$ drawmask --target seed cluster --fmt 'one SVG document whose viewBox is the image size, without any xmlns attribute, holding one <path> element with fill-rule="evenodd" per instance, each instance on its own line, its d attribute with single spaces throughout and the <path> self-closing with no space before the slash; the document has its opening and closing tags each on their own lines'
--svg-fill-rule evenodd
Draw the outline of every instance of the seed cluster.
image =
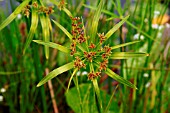
<svg viewBox="0 0 170 113">
<path fill-rule="evenodd" d="M 44 14 L 49 15 L 54 12 L 53 7 L 49 6 L 51 7 L 38 6 L 38 4 L 39 3 L 35 2 L 31 5 L 26 5 L 23 10 L 22 13 L 23 11 L 24 16 L 26 16 L 28 18 L 30 14 L 30 10 L 32 6 L 33 7 L 38 10 L 37 11 L 37 12 L 42 13 L 46 13 Z"/>
<path fill-rule="evenodd" d="M 66 4 L 64 0 L 60 0 L 58 7 L 59 9 L 60 10 L 64 8 Z"/>
<path fill-rule="evenodd" d="M 41 6 L 38 11 L 42 13 L 46 13 L 44 14 L 49 15 L 53 13 L 54 12 L 53 7 L 49 6 L 50 7 L 45 7 Z"/>
<path fill-rule="evenodd" d="M 101 72 L 95 72 L 97 73 L 92 72 L 88 74 L 88 80 L 91 80 L 99 76 L 100 76 Z"/>
<path fill-rule="evenodd" d="M 84 36 L 84 31 L 82 27 L 82 22 L 79 22 L 80 18 L 78 17 L 72 18 L 71 16 L 72 22 L 72 31 L 71 31 L 73 36 L 71 45 L 70 49 L 71 47 L 71 55 L 75 55 L 73 54 L 76 53 L 76 45 L 77 43 L 80 44 L 86 41 L 85 37 Z"/>
<path fill-rule="evenodd" d="M 93 49 L 97 46 L 95 44 L 91 43 L 89 46 L 90 49 Z"/>
<path fill-rule="evenodd" d="M 100 44 L 101 44 L 105 41 L 106 37 L 105 38 L 104 33 L 100 34 L 102 33 L 98 33 L 98 35 L 100 39 Z"/>
<path fill-rule="evenodd" d="M 26 5 L 23 10 L 22 12 L 24 15 L 25 16 L 28 18 L 30 14 L 30 5 Z"/>
<path fill-rule="evenodd" d="M 77 69 L 80 70 L 80 68 L 86 68 L 86 66 L 82 60 L 81 62 L 81 59 L 77 56 L 74 62 L 74 67 L 75 67 L 79 68 Z"/>
<path fill-rule="evenodd" d="M 84 52 L 84 57 L 90 61 L 91 63 L 94 56 L 95 58 L 96 53 L 97 52 Z"/>
<path fill-rule="evenodd" d="M 106 46 L 102 47 L 103 42 L 104 42 L 106 38 L 104 34 L 105 33 L 98 33 L 98 36 L 100 41 L 99 45 L 96 46 L 95 44 L 91 42 L 92 43 L 88 44 L 87 38 L 85 38 L 84 32 L 84 28 L 81 26 L 83 26 L 81 22 L 79 22 L 80 18 L 78 17 L 74 17 L 76 18 L 71 17 L 72 21 L 72 31 L 71 31 L 73 38 L 72 37 L 72 42 L 70 46 L 71 50 L 71 55 L 74 56 L 75 60 L 74 61 L 74 67 L 79 68 L 77 69 L 86 68 L 86 66 L 89 66 L 91 70 L 92 69 L 90 73 L 88 73 L 88 79 L 91 80 L 101 75 L 101 73 L 104 69 L 104 72 L 107 68 L 109 56 L 111 55 L 111 48 L 108 46 Z M 78 49 L 77 45 L 82 46 L 86 46 L 87 50 L 83 51 L 78 51 Z M 99 65 L 99 67 L 97 67 L 94 65 L 93 65 L 95 61 L 100 62 Z M 87 42 L 83 45 L 81 44 L 85 42 Z M 77 52 L 80 54 L 75 54 Z M 99 46 L 101 46 L 101 47 L 100 49 Z M 76 49 L 77 47 L 77 51 Z M 95 69 L 95 73 L 94 71 Z"/>
</svg>

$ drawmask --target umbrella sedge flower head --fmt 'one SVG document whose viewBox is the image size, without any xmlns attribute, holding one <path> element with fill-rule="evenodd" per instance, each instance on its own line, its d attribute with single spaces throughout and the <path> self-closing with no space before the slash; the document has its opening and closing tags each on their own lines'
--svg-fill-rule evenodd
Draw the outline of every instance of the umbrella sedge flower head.
<svg viewBox="0 0 170 113">
<path fill-rule="evenodd" d="M 84 28 L 82 22 L 80 22 L 80 18 L 78 17 L 71 17 L 72 23 L 72 30 L 71 32 L 73 37 L 72 40 L 70 47 L 71 51 L 70 53 L 72 57 L 73 56 L 75 60 L 74 61 L 74 67 L 79 69 L 77 70 L 79 70 L 82 68 L 88 68 L 86 67 L 93 68 L 93 70 L 88 73 L 88 80 L 91 80 L 101 75 L 101 72 L 106 70 L 108 63 L 109 56 L 110 56 L 112 52 L 111 53 L 111 49 L 109 46 L 105 46 L 103 47 L 102 45 L 106 38 L 104 34 L 105 33 L 98 33 L 97 32 L 99 41 L 97 45 L 94 43 L 92 43 L 89 36 L 86 36 Z M 95 66 L 95 63 L 99 61 L 100 62 L 99 65 L 99 67 Z M 87 49 L 83 51 L 79 48 L 80 46 Z"/>
</svg>

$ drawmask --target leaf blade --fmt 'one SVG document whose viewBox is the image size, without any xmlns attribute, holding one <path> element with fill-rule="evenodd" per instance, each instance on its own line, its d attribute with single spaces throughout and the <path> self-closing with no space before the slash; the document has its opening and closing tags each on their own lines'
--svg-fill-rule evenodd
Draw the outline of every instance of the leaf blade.
<svg viewBox="0 0 170 113">
<path fill-rule="evenodd" d="M 74 69 L 74 70 L 69 80 L 68 87 L 67 88 L 67 92 L 68 92 L 70 85 L 74 75 L 75 75 L 78 70 L 78 68 Z"/>
<path fill-rule="evenodd" d="M 38 15 L 35 9 L 33 7 L 32 14 L 31 25 L 29 33 L 27 37 L 27 39 L 24 47 L 23 54 L 25 54 L 26 49 L 27 49 L 31 42 L 36 31 L 36 29 L 38 25 Z"/>
<path fill-rule="evenodd" d="M 98 84 L 97 79 L 92 79 L 93 84 L 97 97 L 98 101 L 99 101 L 101 113 L 103 112 L 102 101 L 100 93 L 100 90 Z"/>
<path fill-rule="evenodd" d="M 148 53 L 136 52 L 116 52 L 114 53 L 108 58 L 113 59 L 122 59 L 135 58 L 147 56 L 149 56 L 149 54 Z"/>
<path fill-rule="evenodd" d="M 100 18 L 101 12 L 104 5 L 104 0 L 101 0 L 98 6 L 94 16 L 91 23 L 91 28 L 90 32 L 91 30 L 90 35 L 93 40 L 95 36 L 96 35 L 98 26 L 98 22 Z"/>
<path fill-rule="evenodd" d="M 39 44 L 53 48 L 54 48 L 66 53 L 69 53 L 69 49 L 68 49 L 65 47 L 61 45 L 51 42 L 45 42 L 41 40 L 32 40 L 35 42 Z"/>
<path fill-rule="evenodd" d="M 71 69 L 74 67 L 74 62 L 69 62 L 71 63 L 68 63 L 60 67 L 55 69 L 52 71 L 40 81 L 37 85 L 37 87 L 41 86 L 42 85 L 48 81 L 49 80 L 50 80 L 58 75 Z"/>
<path fill-rule="evenodd" d="M 45 42 L 49 42 L 49 40 L 50 32 L 49 34 L 50 27 L 48 23 L 49 22 L 48 18 L 49 18 L 47 15 L 41 14 L 40 17 L 41 24 L 43 29 L 42 28 L 43 35 L 43 39 Z M 47 60 L 49 57 L 49 47 L 47 46 L 45 46 L 45 54 Z"/>
<path fill-rule="evenodd" d="M 138 89 L 136 87 L 136 86 L 127 80 L 118 75 L 111 70 L 112 69 L 107 68 L 105 72 L 107 74 L 109 74 L 107 75 L 119 82 L 123 84 L 132 88 Z"/>
<path fill-rule="evenodd" d="M 139 42 L 141 41 L 132 41 L 134 42 L 130 42 L 122 44 L 121 44 L 111 47 L 112 50 L 115 49 L 129 45 L 134 44 Z"/>
<path fill-rule="evenodd" d="M 1 23 L 0 27 L 0 31 L 9 24 L 16 18 L 17 14 L 19 14 L 22 10 L 30 1 L 31 0 L 24 0 L 15 10 L 12 14 L 11 13 L 9 17 L 8 15 L 8 18 Z"/>
<path fill-rule="evenodd" d="M 106 67 L 105 73 L 112 78 L 119 82 L 132 88 L 138 89 L 136 87 L 136 86 L 127 80 L 123 78 L 117 74 L 112 71 L 111 69 L 107 68 Z M 100 67 L 99 63 L 95 63 L 96 66 L 99 67 Z"/>
<path fill-rule="evenodd" d="M 71 41 L 73 36 L 64 28 L 64 27 L 54 20 L 52 20 L 64 33 L 68 36 Z"/>
<path fill-rule="evenodd" d="M 107 39 L 111 37 L 110 36 L 122 26 L 126 21 L 129 17 L 129 15 L 127 16 L 120 21 L 119 23 L 114 26 L 113 27 L 113 28 L 108 31 L 105 36 Z"/>
</svg>

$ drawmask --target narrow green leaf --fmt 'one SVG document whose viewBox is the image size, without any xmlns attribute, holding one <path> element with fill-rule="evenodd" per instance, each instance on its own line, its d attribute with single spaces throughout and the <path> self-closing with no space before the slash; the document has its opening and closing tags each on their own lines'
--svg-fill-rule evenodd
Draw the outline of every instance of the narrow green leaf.
<svg viewBox="0 0 170 113">
<path fill-rule="evenodd" d="M 122 59 L 135 58 L 147 56 L 149 56 L 149 54 L 148 53 L 134 52 L 114 52 L 114 54 L 113 52 L 109 58 L 112 59 Z"/>
<path fill-rule="evenodd" d="M 69 17 L 73 17 L 73 16 L 70 11 L 66 8 L 64 6 L 63 10 Z"/>
<path fill-rule="evenodd" d="M 31 42 L 36 31 L 36 30 L 38 23 L 38 16 L 37 12 L 33 7 L 32 12 L 31 25 L 29 33 L 27 38 L 23 52 L 24 55 L 26 50 L 27 49 Z"/>
<path fill-rule="evenodd" d="M 74 70 L 69 80 L 69 81 L 68 85 L 67 90 L 68 91 L 72 80 L 74 75 L 75 75 L 78 70 L 78 68 L 74 69 Z"/>
<path fill-rule="evenodd" d="M 59 4 L 60 3 L 55 0 L 50 0 L 50 2 L 51 2 L 57 6 L 57 8 Z"/>
<path fill-rule="evenodd" d="M 42 85 L 48 81 L 49 80 L 50 80 L 55 77 L 62 73 L 67 71 L 73 68 L 74 66 L 74 62 L 70 62 L 70 63 L 64 65 L 56 69 L 55 69 L 52 71 L 40 81 L 37 85 L 37 87 L 41 86 Z"/>
<path fill-rule="evenodd" d="M 90 37 L 90 38 L 94 39 L 97 32 L 98 24 L 99 18 L 100 20 L 101 11 L 104 5 L 104 0 L 101 0 L 98 6 L 94 16 L 91 23 Z"/>
<path fill-rule="evenodd" d="M 40 19 L 42 27 L 43 39 L 45 42 L 49 42 L 50 32 L 49 34 L 50 27 L 48 23 L 50 21 L 48 19 L 49 17 L 43 14 L 41 14 L 40 17 Z M 49 57 L 49 47 L 47 46 L 45 46 L 45 54 L 47 60 Z"/>
<path fill-rule="evenodd" d="M 30 1 L 31 0 L 24 0 L 15 10 L 8 18 L 4 21 L 3 22 L 0 26 L 0 31 L 14 20 L 16 17 L 23 9 Z"/>
<path fill-rule="evenodd" d="M 81 45 L 77 45 L 77 46 L 83 53 L 85 50 Z"/>
<path fill-rule="evenodd" d="M 105 72 L 107 75 L 119 82 L 132 88 L 136 88 L 137 90 L 136 86 L 127 80 L 118 75 L 111 70 L 112 69 L 107 68 Z M 100 67 L 99 63 L 95 63 L 96 66 L 99 67 Z"/>
<path fill-rule="evenodd" d="M 112 101 L 117 88 L 118 88 L 118 85 L 117 85 L 112 94 L 107 106 L 106 107 L 104 113 L 108 113 L 109 107 L 110 109 L 111 103 Z"/>
<path fill-rule="evenodd" d="M 141 41 L 132 41 L 134 42 L 130 42 L 122 44 L 121 44 L 111 47 L 112 50 L 115 49 L 129 45 L 140 42 Z"/>
<path fill-rule="evenodd" d="M 111 12 L 107 10 L 102 9 L 101 13 L 102 12 L 105 14 L 107 14 L 115 18 L 116 18 L 120 17 L 118 16 L 112 12 Z M 84 4 L 83 5 L 83 6 L 90 9 L 94 10 L 98 9 L 96 7 Z"/>
<path fill-rule="evenodd" d="M 126 21 L 126 23 L 132 27 L 145 36 L 152 40 L 157 42 L 158 44 L 159 42 L 159 41 L 155 39 L 151 36 L 149 35 L 145 32 L 140 29 L 136 26 L 131 23 L 132 22 Z"/>
<path fill-rule="evenodd" d="M 138 89 L 136 87 L 136 86 L 127 80 L 118 75 L 111 70 L 112 69 L 107 68 L 105 72 L 107 75 L 119 82 L 132 88 Z"/>
<path fill-rule="evenodd" d="M 69 49 L 61 45 L 51 42 L 45 42 L 41 40 L 32 40 L 35 42 L 39 44 L 41 44 L 45 46 L 46 46 L 57 49 L 63 52 L 68 53 L 69 53 Z"/>
<path fill-rule="evenodd" d="M 100 90 L 98 84 L 97 79 L 92 79 L 93 84 L 97 97 L 98 101 L 99 101 L 101 113 L 103 112 L 102 101 L 100 93 Z"/>
<path fill-rule="evenodd" d="M 119 26 L 122 26 L 129 17 L 129 15 L 124 18 L 117 24 L 111 29 L 108 31 L 106 35 L 105 35 L 107 39 L 116 31 L 121 27 Z"/>
<path fill-rule="evenodd" d="M 116 0 L 117 4 L 117 9 L 120 15 L 121 17 L 123 12 L 122 11 L 121 1 L 120 0 Z"/>
<path fill-rule="evenodd" d="M 0 75 L 10 75 L 22 73 L 24 71 L 16 71 L 12 72 L 0 72 Z"/>
<path fill-rule="evenodd" d="M 73 36 L 64 28 L 64 27 L 54 20 L 52 20 L 64 33 L 68 36 L 71 41 Z"/>
</svg>

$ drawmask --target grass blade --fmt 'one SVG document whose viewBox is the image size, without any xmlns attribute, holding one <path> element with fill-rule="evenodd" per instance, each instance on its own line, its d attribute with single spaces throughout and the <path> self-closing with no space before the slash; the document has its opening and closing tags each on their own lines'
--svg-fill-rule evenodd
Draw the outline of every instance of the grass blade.
<svg viewBox="0 0 170 113">
<path fill-rule="evenodd" d="M 63 10 L 69 17 L 73 17 L 73 16 L 70 11 L 66 8 L 64 6 Z"/>
<path fill-rule="evenodd" d="M 45 42 L 41 40 L 32 40 L 35 42 L 39 44 L 43 44 L 42 45 L 46 46 L 57 49 L 63 52 L 68 53 L 69 53 L 70 50 L 67 48 L 61 45 L 51 42 Z"/>
<path fill-rule="evenodd" d="M 0 72 L 0 75 L 10 75 L 22 73 L 24 71 L 16 71 L 12 72 Z"/>
<path fill-rule="evenodd" d="M 106 36 L 107 39 L 116 31 L 121 27 L 119 26 L 122 26 L 126 21 L 129 17 L 129 15 L 127 16 L 126 17 L 121 20 L 123 21 L 121 21 L 117 24 L 111 29 L 107 32 L 105 36 Z"/>
<path fill-rule="evenodd" d="M 68 91 L 72 80 L 74 75 L 75 75 L 78 70 L 78 68 L 74 69 L 74 70 L 69 80 L 69 81 L 68 85 L 67 90 Z"/>
<path fill-rule="evenodd" d="M 49 33 L 50 27 L 48 23 L 49 22 L 48 19 L 50 17 L 43 15 L 45 14 L 41 14 L 40 17 L 41 24 L 43 29 L 42 28 L 43 35 L 43 39 L 45 42 L 49 42 L 49 38 L 50 34 Z M 45 54 L 47 60 L 49 57 L 49 47 L 47 46 L 45 46 Z"/>
<path fill-rule="evenodd" d="M 122 44 L 121 44 L 111 47 L 112 50 L 115 49 L 129 45 L 140 42 L 141 41 L 132 41 L 134 42 L 130 42 Z"/>
<path fill-rule="evenodd" d="M 50 80 L 58 75 L 71 69 L 74 67 L 74 62 L 70 62 L 70 63 L 64 65 L 56 69 L 55 69 L 52 71 L 40 81 L 37 85 L 37 87 L 38 87 L 44 84 L 45 83 L 49 80 Z"/>
<path fill-rule="evenodd" d="M 135 58 L 147 56 L 149 56 L 149 54 L 148 53 L 134 52 L 117 52 L 113 53 L 110 57 L 110 59 L 122 59 Z"/>
<path fill-rule="evenodd" d="M 120 17 L 118 16 L 112 12 L 111 12 L 107 10 L 102 9 L 101 13 L 102 12 L 105 14 L 107 14 L 115 18 L 116 18 Z M 97 8 L 89 5 L 83 4 L 84 7 L 94 10 L 98 9 Z"/>
<path fill-rule="evenodd" d="M 138 89 L 136 87 L 136 86 L 127 80 L 118 75 L 111 70 L 112 69 L 107 68 L 105 72 L 107 75 L 119 82 L 123 84 L 132 88 Z"/>
<path fill-rule="evenodd" d="M 117 85 L 112 94 L 108 104 L 104 112 L 104 113 L 108 113 L 109 107 L 110 109 L 111 103 L 112 101 L 117 88 L 118 88 L 118 85 Z"/>
<path fill-rule="evenodd" d="M 64 27 L 54 20 L 52 20 L 64 33 L 68 36 L 71 41 L 73 36 L 64 28 Z"/>
<path fill-rule="evenodd" d="M 99 101 L 101 113 L 103 112 L 102 101 L 100 94 L 100 90 L 98 84 L 97 79 L 92 79 L 93 84 L 97 97 L 98 101 Z"/>
<path fill-rule="evenodd" d="M 131 26 L 131 27 L 135 29 L 140 33 L 152 40 L 157 42 L 158 44 L 159 41 L 155 39 L 151 36 L 149 35 L 145 32 L 140 29 L 136 26 L 131 23 L 132 22 L 126 21 L 127 24 Z"/>
<path fill-rule="evenodd" d="M 31 0 L 24 0 L 15 10 L 8 18 L 4 21 L 3 22 L 0 26 L 0 31 L 14 20 L 16 17 L 23 9 L 30 1 Z"/>
<path fill-rule="evenodd" d="M 91 28 L 90 32 L 91 30 L 90 35 L 91 37 L 90 38 L 94 39 L 97 32 L 98 24 L 99 18 L 100 20 L 101 11 L 104 5 L 104 0 L 101 0 L 98 6 L 94 16 L 92 20 L 91 27 Z"/>
<path fill-rule="evenodd" d="M 26 50 L 27 49 L 31 42 L 35 33 L 38 23 L 38 16 L 37 12 L 33 7 L 32 14 L 31 25 L 29 33 L 27 38 L 23 52 L 24 55 Z"/>
</svg>

